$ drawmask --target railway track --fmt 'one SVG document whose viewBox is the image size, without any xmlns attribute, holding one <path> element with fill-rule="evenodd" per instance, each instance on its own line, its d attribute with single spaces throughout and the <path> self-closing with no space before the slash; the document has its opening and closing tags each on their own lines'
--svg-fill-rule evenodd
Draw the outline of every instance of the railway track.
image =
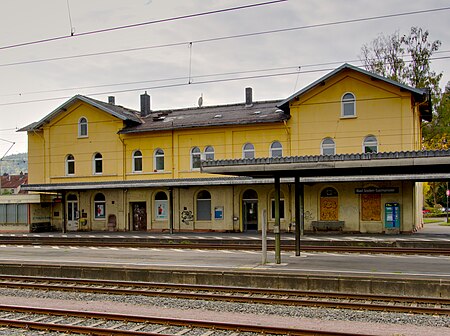
<svg viewBox="0 0 450 336">
<path fill-rule="evenodd" d="M 307 329 L 274 327 L 254 324 L 230 323 L 214 321 L 158 317 L 126 314 L 115 314 L 100 312 L 79 311 L 62 309 L 52 309 L 33 307 L 4 305 L 0 305 L 0 325 L 15 328 L 55 331 L 95 335 L 152 335 L 163 336 L 186 335 L 213 336 L 218 335 L 222 336 L 251 335 L 257 333 L 266 335 L 341 336 L 374 336 L 371 334 L 325 331 Z"/>
<path fill-rule="evenodd" d="M 165 297 L 181 299 L 222 301 L 259 304 L 301 306 L 358 310 L 383 311 L 413 314 L 450 315 L 450 298 L 403 297 L 382 295 L 370 295 L 346 293 L 315 292 L 309 291 L 237 287 L 174 284 L 133 282 L 121 281 L 78 279 L 45 278 L 21 276 L 2 276 L 0 287 L 39 290 L 70 291 L 114 295 L 128 295 Z"/>
<path fill-rule="evenodd" d="M 239 243 L 218 242 L 193 242 L 181 240 L 168 242 L 153 240 L 126 240 L 78 239 L 67 238 L 61 239 L 57 238 L 43 239 L 26 239 L 19 237 L 12 237 L 0 240 L 0 245 L 64 246 L 91 246 L 102 247 L 145 248 L 158 248 L 163 249 L 172 248 L 195 249 L 226 250 L 261 250 L 261 243 L 244 241 Z M 337 245 L 309 245 L 301 244 L 301 250 L 303 251 L 350 253 L 394 254 L 408 254 L 412 255 L 416 254 L 439 255 L 450 256 L 450 249 L 446 246 L 436 248 L 422 247 L 375 246 L 359 246 Z M 281 244 L 282 251 L 295 251 L 295 245 L 291 242 Z M 268 250 L 274 250 L 273 242 L 269 240 L 268 245 Z"/>
</svg>

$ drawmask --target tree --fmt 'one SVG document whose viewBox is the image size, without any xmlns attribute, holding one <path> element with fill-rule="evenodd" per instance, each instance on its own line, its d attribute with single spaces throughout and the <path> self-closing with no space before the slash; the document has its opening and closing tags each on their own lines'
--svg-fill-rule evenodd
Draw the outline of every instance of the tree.
<svg viewBox="0 0 450 336">
<path fill-rule="evenodd" d="M 443 74 L 431 70 L 431 61 L 433 53 L 439 50 L 442 43 L 438 40 L 429 42 L 429 32 L 419 27 L 411 27 L 409 34 L 401 36 L 398 32 L 387 36 L 381 35 L 368 44 L 363 45 L 360 58 L 363 62 L 366 69 L 383 76 L 415 88 L 428 88 L 431 94 L 433 109 L 433 120 L 429 122 L 422 122 L 422 128 L 423 144 L 426 149 L 448 149 L 450 145 L 447 141 L 450 131 L 450 82 L 447 86 L 445 92 L 441 96 L 441 90 L 439 84 Z M 434 206 L 441 201 L 445 183 L 431 182 L 426 194 L 426 200 Z"/>
</svg>

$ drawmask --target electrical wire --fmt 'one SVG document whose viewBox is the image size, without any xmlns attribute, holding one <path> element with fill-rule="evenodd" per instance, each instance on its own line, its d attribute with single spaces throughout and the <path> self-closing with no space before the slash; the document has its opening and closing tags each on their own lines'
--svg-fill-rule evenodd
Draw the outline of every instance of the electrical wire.
<svg viewBox="0 0 450 336">
<path fill-rule="evenodd" d="M 26 42 L 10 45 L 0 47 L 0 50 L 3 50 L 32 45 L 56 41 L 65 39 L 69 38 L 85 36 L 109 32 L 126 29 L 139 27 L 154 24 L 156 24 L 192 18 L 221 13 L 251 8 L 261 6 L 269 5 L 288 1 L 286 0 L 274 0 L 265 2 L 227 8 L 223 9 L 215 10 L 192 14 L 184 15 L 162 19 L 155 20 L 132 24 L 90 31 L 85 32 L 77 34 L 72 33 L 69 35 L 58 36 L 44 39 Z"/>
<path fill-rule="evenodd" d="M 127 89 L 98 92 L 87 93 L 86 96 L 96 96 L 129 92 L 151 90 L 173 88 L 194 85 L 204 85 L 216 83 L 255 79 L 278 77 L 302 74 L 308 73 L 327 72 L 335 70 L 334 68 L 323 68 L 321 69 L 298 71 L 299 70 L 288 72 L 247 76 L 243 76 L 239 77 L 197 81 L 191 80 L 191 82 L 176 83 L 172 84 L 134 88 Z M 62 96 L 58 97 L 54 97 L 13 102 L 0 103 L 0 106 L 5 106 L 18 105 L 30 103 L 44 102 L 51 101 L 68 99 L 72 96 Z M 435 60 L 450 59 L 450 56 L 441 57 L 431 58 Z"/>
<path fill-rule="evenodd" d="M 344 24 L 368 21 L 372 20 L 383 19 L 401 16 L 423 14 L 432 12 L 449 10 L 449 7 L 440 8 L 392 14 L 355 19 L 316 24 L 313 25 L 285 28 L 248 33 L 201 39 L 190 41 L 185 41 L 162 44 L 149 46 L 123 49 L 108 51 L 67 56 L 56 57 L 25 61 L 6 63 L 0 64 L 0 67 L 4 67 L 22 65 L 36 63 L 73 59 L 119 53 L 130 52 L 145 50 L 179 46 L 193 44 L 212 42 L 231 39 L 249 37 L 269 34 L 286 32 L 298 30 L 316 28 Z"/>
</svg>

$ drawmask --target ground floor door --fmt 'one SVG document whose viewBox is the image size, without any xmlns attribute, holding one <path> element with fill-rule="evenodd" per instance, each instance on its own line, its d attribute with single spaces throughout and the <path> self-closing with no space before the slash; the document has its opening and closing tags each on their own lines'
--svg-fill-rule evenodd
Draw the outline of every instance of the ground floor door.
<svg viewBox="0 0 450 336">
<path fill-rule="evenodd" d="M 243 200 L 243 227 L 244 231 L 257 231 L 258 229 L 258 201 L 256 200 Z"/>
<path fill-rule="evenodd" d="M 67 230 L 70 231 L 77 231 L 78 229 L 79 214 L 78 209 L 78 201 L 76 196 L 74 195 L 70 195 L 68 196 L 67 205 Z"/>
<path fill-rule="evenodd" d="M 131 202 L 132 214 L 132 230 L 135 231 L 146 231 L 147 229 L 147 219 L 146 206 L 146 202 L 133 202 L 132 204 Z"/>
</svg>

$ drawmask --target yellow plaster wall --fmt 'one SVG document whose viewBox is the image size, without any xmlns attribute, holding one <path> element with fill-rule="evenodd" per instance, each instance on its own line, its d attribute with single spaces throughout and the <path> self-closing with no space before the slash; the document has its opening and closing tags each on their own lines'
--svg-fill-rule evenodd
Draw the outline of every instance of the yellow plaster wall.
<svg viewBox="0 0 450 336">
<path fill-rule="evenodd" d="M 298 100 L 291 103 L 291 111 L 292 119 L 288 122 L 292 128 L 293 151 L 300 155 L 315 155 L 320 154 L 321 140 L 329 136 L 335 140 L 337 154 L 354 153 L 362 152 L 363 139 L 368 135 L 374 135 L 378 138 L 379 151 L 414 150 L 417 146 L 418 137 L 417 130 L 417 122 L 411 109 L 411 95 L 407 92 L 403 92 L 399 89 L 383 82 L 369 79 L 362 75 L 354 72 L 345 71 L 326 81 L 324 85 L 317 87 L 306 93 Z M 356 100 L 356 118 L 341 118 L 341 100 L 343 95 L 348 92 L 354 93 Z"/>
</svg>

